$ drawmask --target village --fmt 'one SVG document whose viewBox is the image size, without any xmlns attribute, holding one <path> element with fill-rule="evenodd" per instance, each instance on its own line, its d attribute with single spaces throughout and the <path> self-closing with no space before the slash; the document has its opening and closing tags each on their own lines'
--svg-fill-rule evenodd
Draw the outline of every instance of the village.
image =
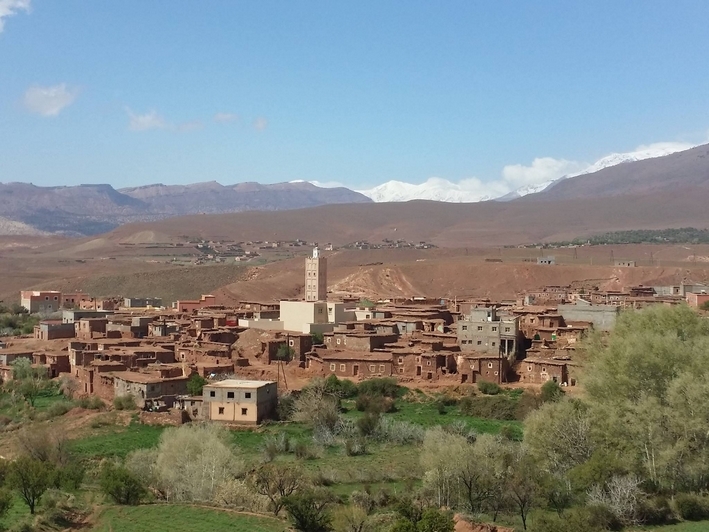
<svg viewBox="0 0 709 532">
<path fill-rule="evenodd" d="M 14 361 L 24 358 L 47 373 L 47 378 L 69 378 L 78 396 L 95 396 L 110 403 L 117 397 L 130 395 L 149 418 L 152 413 L 177 424 L 192 420 L 210 420 L 233 424 L 255 425 L 274 416 L 279 393 L 303 387 L 311 378 L 333 376 L 358 381 L 391 376 L 404 386 L 434 388 L 485 381 L 508 386 L 539 386 L 551 380 L 563 387 L 576 387 L 578 367 L 583 363 L 575 351 L 579 341 L 591 333 L 605 334 L 611 331 L 620 312 L 649 306 L 686 304 L 697 309 L 709 300 L 709 287 L 685 282 L 677 286 L 633 286 L 621 291 L 602 291 L 591 285 L 531 287 L 513 300 L 400 298 L 375 301 L 358 298 L 328 298 L 327 259 L 317 247 L 304 262 L 304 296 L 303 300 L 243 301 L 237 306 L 224 306 L 212 295 L 166 304 L 161 299 L 147 297 L 95 298 L 83 293 L 61 293 L 57 291 L 22 291 L 19 304 L 30 313 L 43 316 L 31 336 L 13 337 L 0 345 L 0 376 L 5 382 L 12 379 Z M 201 397 L 188 395 L 188 382 L 195 374 L 206 380 Z"/>
</svg>

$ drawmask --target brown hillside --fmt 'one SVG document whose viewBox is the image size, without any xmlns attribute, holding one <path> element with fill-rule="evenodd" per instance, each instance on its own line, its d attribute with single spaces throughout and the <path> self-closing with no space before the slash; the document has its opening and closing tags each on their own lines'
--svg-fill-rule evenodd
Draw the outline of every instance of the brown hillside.
<svg viewBox="0 0 709 532">
<path fill-rule="evenodd" d="M 366 204 L 334 205 L 291 211 L 269 212 L 248 212 L 232 214 L 187 216 L 149 223 L 132 224 L 120 227 L 104 237 L 115 242 L 129 240 L 146 231 L 176 236 L 226 240 L 284 240 L 300 238 L 304 240 L 342 244 L 358 240 L 380 241 L 385 238 L 418 241 L 424 240 L 448 247 L 499 245 L 510 245 L 533 242 L 563 240 L 607 231 L 629 229 L 653 229 L 688 226 L 709 227 L 709 212 L 706 208 L 709 198 L 709 188 L 679 189 L 673 193 L 537 202 L 524 201 L 457 204 L 423 201 L 388 204 Z"/>
</svg>

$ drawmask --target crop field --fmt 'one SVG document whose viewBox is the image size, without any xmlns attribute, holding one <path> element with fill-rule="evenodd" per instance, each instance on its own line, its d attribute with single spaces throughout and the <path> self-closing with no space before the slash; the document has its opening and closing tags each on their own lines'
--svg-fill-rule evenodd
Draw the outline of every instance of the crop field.
<svg viewBox="0 0 709 532">
<path fill-rule="evenodd" d="M 127 531 L 136 532 L 210 532 L 214 531 L 237 532 L 283 532 L 287 529 L 285 523 L 274 518 L 260 517 L 200 507 L 177 505 L 145 505 L 133 507 L 109 507 L 101 513 L 98 524 L 92 529 L 96 532 Z"/>
</svg>

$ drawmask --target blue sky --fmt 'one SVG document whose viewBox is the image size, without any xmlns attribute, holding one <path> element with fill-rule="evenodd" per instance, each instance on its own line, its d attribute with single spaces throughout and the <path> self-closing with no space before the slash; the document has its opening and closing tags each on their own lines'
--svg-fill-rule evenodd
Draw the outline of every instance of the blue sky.
<svg viewBox="0 0 709 532">
<path fill-rule="evenodd" d="M 709 72 L 707 68 L 709 1 L 695 1 L 461 1 L 243 1 L 123 0 L 116 2 L 65 0 L 0 0 L 0 182 L 23 181 L 43 185 L 110 183 L 116 187 L 163 183 L 317 180 L 363 189 L 394 179 L 418 184 L 434 176 L 454 182 L 476 178 L 484 183 L 499 180 L 506 167 L 531 168 L 536 158 L 559 162 L 564 171 L 607 155 L 658 142 L 705 143 L 709 126 Z"/>
</svg>

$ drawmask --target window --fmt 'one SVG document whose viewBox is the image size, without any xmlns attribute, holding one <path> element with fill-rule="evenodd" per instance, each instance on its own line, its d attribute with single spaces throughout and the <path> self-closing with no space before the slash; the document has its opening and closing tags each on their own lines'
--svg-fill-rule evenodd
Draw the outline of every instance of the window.
<svg viewBox="0 0 709 532">
<path fill-rule="evenodd" d="M 245 397 L 246 399 L 250 399 L 251 397 L 251 392 L 245 392 Z"/>
<path fill-rule="evenodd" d="M 369 368 L 370 372 L 373 373 L 376 371 L 376 366 L 374 365 L 370 365 Z"/>
<path fill-rule="evenodd" d="M 498 375 L 498 371 L 495 371 L 494 374 L 496 377 Z"/>
<path fill-rule="evenodd" d="M 404 360 L 402 356 L 401 355 L 398 359 L 398 364 L 403 364 Z"/>
<path fill-rule="evenodd" d="M 341 339 L 339 338 L 337 338 L 337 345 L 340 345 L 341 343 Z"/>
<path fill-rule="evenodd" d="M 57 301 L 58 300 L 58 296 L 54 296 L 54 300 Z"/>
<path fill-rule="evenodd" d="M 468 328 L 467 325 L 463 325 L 465 326 L 462 326 L 462 330 L 465 331 L 467 331 Z"/>
<path fill-rule="evenodd" d="M 294 340 L 289 340 L 289 346 L 293 347 L 294 345 Z"/>
<path fill-rule="evenodd" d="M 223 415 L 224 413 L 224 407 L 219 407 L 218 409 L 218 413 L 219 415 Z"/>
<path fill-rule="evenodd" d="M 488 368 L 492 368 L 493 367 L 493 363 L 491 362 L 488 363 Z"/>
<path fill-rule="evenodd" d="M 478 340 L 477 343 L 477 345 L 482 345 L 482 341 L 480 340 Z"/>
<path fill-rule="evenodd" d="M 380 365 L 379 368 L 379 370 L 382 374 L 385 370 L 385 365 Z"/>
<path fill-rule="evenodd" d="M 483 327 L 482 326 L 478 326 L 477 329 L 478 331 L 482 331 L 483 329 Z"/>
<path fill-rule="evenodd" d="M 493 332 L 496 332 L 497 331 L 497 327 L 495 326 L 493 326 L 492 329 Z"/>
<path fill-rule="evenodd" d="M 419 356 L 416 357 L 416 362 L 419 363 L 421 362 L 421 357 Z"/>
<path fill-rule="evenodd" d="M 427 364 L 426 364 L 427 366 L 431 366 L 431 360 L 427 360 Z"/>
<path fill-rule="evenodd" d="M 330 365 L 330 369 L 331 371 L 335 371 L 336 369 L 336 364 L 332 363 Z"/>
<path fill-rule="evenodd" d="M 340 364 L 340 371 L 344 372 L 345 370 L 346 372 L 346 364 Z"/>
<path fill-rule="evenodd" d="M 241 408 L 241 415 L 243 416 L 247 415 L 248 409 L 246 408 Z"/>
<path fill-rule="evenodd" d="M 491 344 L 493 347 L 497 344 L 496 343 L 495 341 L 492 341 Z"/>
<path fill-rule="evenodd" d="M 402 368 L 398 368 L 400 374 L 404 372 L 404 369 Z"/>
<path fill-rule="evenodd" d="M 45 296 L 45 300 L 48 301 L 49 301 L 49 296 Z"/>
<path fill-rule="evenodd" d="M 319 308 L 318 311 L 319 315 L 320 314 L 324 313 L 322 311 L 324 310 L 321 308 Z"/>
<path fill-rule="evenodd" d="M 234 392 L 227 392 L 227 398 L 230 399 L 234 399 Z"/>
<path fill-rule="evenodd" d="M 214 391 L 210 391 L 209 394 L 210 392 L 210 397 L 214 397 L 216 396 L 216 392 Z"/>
<path fill-rule="evenodd" d="M 510 327 L 505 327 L 505 332 L 510 332 Z"/>
</svg>

